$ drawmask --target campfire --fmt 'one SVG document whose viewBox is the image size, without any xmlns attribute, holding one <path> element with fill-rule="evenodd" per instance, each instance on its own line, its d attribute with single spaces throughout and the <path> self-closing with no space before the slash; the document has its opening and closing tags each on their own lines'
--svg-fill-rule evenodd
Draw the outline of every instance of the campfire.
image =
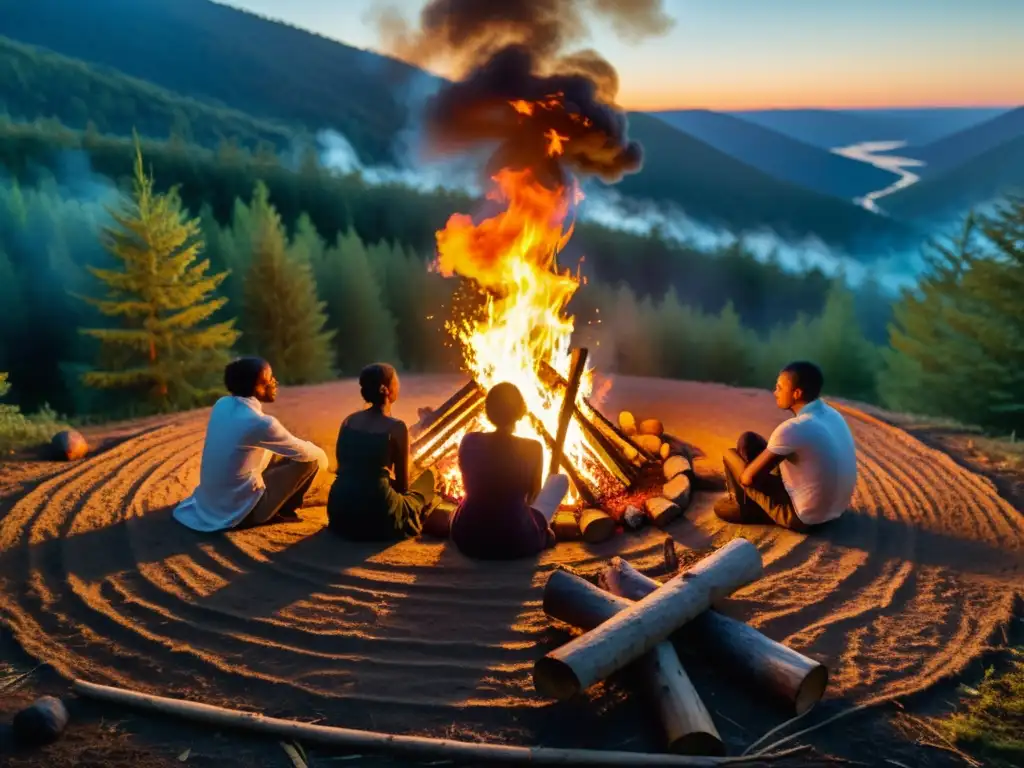
<svg viewBox="0 0 1024 768">
<path fill-rule="evenodd" d="M 446 277 L 461 277 L 478 290 L 482 303 L 480 311 L 450 322 L 447 328 L 458 343 L 471 381 L 414 427 L 411 453 L 419 468 L 433 467 L 440 475 L 444 496 L 457 502 L 463 493 L 456 455 L 461 438 L 468 432 L 489 429 L 483 410 L 486 391 L 499 382 L 515 383 L 527 403 L 528 415 L 519 425 L 516 433 L 542 443 L 548 472 L 565 472 L 571 483 L 566 509 L 582 513 L 625 495 L 669 455 L 659 433 L 635 437 L 603 416 L 591 402 L 594 372 L 585 348 L 570 348 L 575 320 L 566 307 L 583 282 L 579 274 L 559 267 L 558 256 L 572 236 L 574 211 L 584 198 L 576 183 L 559 172 L 558 162 L 564 153 L 573 151 L 572 138 L 551 125 L 568 122 L 587 128 L 589 119 L 567 110 L 562 93 L 555 93 L 535 102 L 508 99 L 502 106 L 522 127 L 526 136 L 543 136 L 544 149 L 539 169 L 503 167 L 492 176 L 493 187 L 487 197 L 500 211 L 477 222 L 465 214 L 454 214 L 438 233 L 436 269 Z M 615 526 L 602 525 L 608 535 Z"/>
</svg>

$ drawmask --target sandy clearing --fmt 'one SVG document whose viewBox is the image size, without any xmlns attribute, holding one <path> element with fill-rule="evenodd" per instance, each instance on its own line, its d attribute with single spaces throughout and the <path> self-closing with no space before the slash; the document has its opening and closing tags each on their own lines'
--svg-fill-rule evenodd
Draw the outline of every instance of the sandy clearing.
<svg viewBox="0 0 1024 768">
<path fill-rule="evenodd" d="M 441 542 L 411 541 L 388 547 L 350 545 L 322 530 L 327 483 L 319 483 L 301 524 L 212 536 L 198 536 L 172 523 L 169 510 L 197 481 L 205 411 L 147 421 L 142 432 L 72 466 L 43 463 L 0 465 L 0 619 L 26 651 L 72 677 L 252 707 L 274 714 L 395 732 L 486 733 L 525 743 L 566 743 L 613 747 L 621 737 L 605 727 L 611 714 L 620 723 L 643 717 L 615 682 L 595 688 L 584 703 L 554 704 L 535 695 L 529 675 L 534 660 L 565 638 L 540 611 L 541 589 L 549 569 L 562 562 L 587 572 L 619 553 L 642 567 L 659 561 L 664 532 L 624 534 L 601 546 L 561 545 L 535 562 L 475 564 Z M 830 696 L 855 703 L 920 690 L 960 669 L 983 652 L 992 634 L 1010 619 L 1016 594 L 1024 592 L 1024 527 L 1020 513 L 999 497 L 991 483 L 905 433 L 865 414 L 847 410 L 861 458 L 855 509 L 831 528 L 811 537 L 759 526 L 725 526 L 710 511 L 716 494 L 698 494 L 688 513 L 667 531 L 679 544 L 703 550 L 738 535 L 757 543 L 766 563 L 766 578 L 736 594 L 727 610 L 825 663 L 833 670 Z M 782 418 L 767 393 L 661 380 L 615 378 L 604 409 L 610 415 L 623 407 L 664 420 L 668 430 L 700 448 L 713 468 L 743 428 L 768 432 Z M 352 381 L 286 391 L 271 410 L 294 430 L 331 450 L 340 419 L 360 405 Z M 397 415 L 414 422 L 417 407 L 440 404 L 461 382 L 453 377 L 405 378 Z M 706 699 L 733 719 L 745 714 L 711 679 L 698 680 Z"/>
</svg>

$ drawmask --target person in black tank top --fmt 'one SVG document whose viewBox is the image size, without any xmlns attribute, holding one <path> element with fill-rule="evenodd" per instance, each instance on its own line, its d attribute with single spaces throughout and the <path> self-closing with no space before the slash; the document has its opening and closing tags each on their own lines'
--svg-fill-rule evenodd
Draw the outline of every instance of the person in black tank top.
<svg viewBox="0 0 1024 768">
<path fill-rule="evenodd" d="M 398 399 L 400 387 L 398 375 L 393 366 L 379 363 L 365 367 L 359 377 L 361 393 L 369 407 L 348 416 L 342 423 L 336 444 L 337 476 L 330 490 L 327 506 L 329 529 L 346 538 L 359 541 L 390 541 L 418 535 L 422 531 L 424 514 L 429 511 L 435 498 L 435 477 L 429 469 L 410 483 L 409 430 L 404 422 L 391 416 L 391 406 Z"/>
</svg>

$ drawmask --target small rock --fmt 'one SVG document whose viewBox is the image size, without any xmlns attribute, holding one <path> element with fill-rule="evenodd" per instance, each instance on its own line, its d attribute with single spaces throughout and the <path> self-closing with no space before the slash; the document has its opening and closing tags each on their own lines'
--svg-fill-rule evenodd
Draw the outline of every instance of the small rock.
<svg viewBox="0 0 1024 768">
<path fill-rule="evenodd" d="M 691 492 L 692 486 L 690 478 L 686 473 L 680 473 L 663 485 L 662 494 L 663 497 L 684 509 L 688 506 L 691 498 Z"/>
<path fill-rule="evenodd" d="M 669 481 L 678 475 L 683 473 L 692 474 L 693 470 L 691 462 L 685 457 L 680 455 L 672 455 L 663 463 L 663 473 L 666 481 Z"/>
<path fill-rule="evenodd" d="M 641 509 L 633 505 L 629 505 L 626 509 L 623 516 L 623 521 L 626 526 L 635 530 L 643 526 L 646 521 L 646 517 Z"/>
<path fill-rule="evenodd" d="M 667 442 L 663 442 L 660 448 L 660 456 L 663 461 L 668 459 L 670 455 L 671 451 L 670 446 Z"/>
<path fill-rule="evenodd" d="M 51 439 L 51 445 L 56 455 L 61 459 L 71 461 L 80 459 L 87 455 L 89 448 L 87 441 L 77 430 L 69 429 L 58 433 Z"/>
<path fill-rule="evenodd" d="M 660 450 L 662 442 L 659 436 L 647 434 L 640 434 L 632 438 L 636 445 L 650 453 L 656 456 L 660 456 Z"/>
<path fill-rule="evenodd" d="M 68 711 L 60 699 L 50 696 L 45 696 L 38 699 L 30 706 L 17 713 L 12 722 L 13 734 L 18 743 L 25 746 L 38 746 L 50 743 L 56 740 L 64 730 L 68 722 Z"/>
<path fill-rule="evenodd" d="M 642 435 L 652 435 L 660 438 L 664 431 L 663 423 L 657 419 L 645 419 L 639 423 L 637 431 Z"/>
<path fill-rule="evenodd" d="M 682 513 L 682 509 L 676 504 L 666 498 L 658 497 L 651 497 L 645 501 L 645 508 L 652 522 L 659 527 L 669 524 L 678 517 Z"/>
<path fill-rule="evenodd" d="M 634 436 L 637 432 L 637 426 L 635 418 L 631 412 L 627 411 L 620 411 L 618 418 L 619 426 L 623 433 L 628 436 Z"/>
</svg>

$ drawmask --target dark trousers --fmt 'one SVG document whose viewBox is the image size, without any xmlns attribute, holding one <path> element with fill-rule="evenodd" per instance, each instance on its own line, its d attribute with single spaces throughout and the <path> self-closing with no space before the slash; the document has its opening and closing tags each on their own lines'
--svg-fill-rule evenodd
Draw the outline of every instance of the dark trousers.
<svg viewBox="0 0 1024 768">
<path fill-rule="evenodd" d="M 716 510 L 716 514 L 722 519 L 735 523 L 762 524 L 775 524 L 795 531 L 806 531 L 810 528 L 799 519 L 777 468 L 771 472 L 761 474 L 750 488 L 740 485 L 739 479 L 747 465 L 768 448 L 765 438 L 753 432 L 745 432 L 739 438 L 736 449 L 731 449 L 724 455 L 724 464 L 726 483 L 730 494 L 737 503 L 737 508 L 730 510 Z"/>
<path fill-rule="evenodd" d="M 271 522 L 278 516 L 293 514 L 301 505 L 304 496 L 310 487 L 318 472 L 319 466 L 318 461 L 302 462 L 275 456 L 263 473 L 265 491 L 256 505 L 237 527 L 246 528 L 262 525 Z"/>
</svg>

